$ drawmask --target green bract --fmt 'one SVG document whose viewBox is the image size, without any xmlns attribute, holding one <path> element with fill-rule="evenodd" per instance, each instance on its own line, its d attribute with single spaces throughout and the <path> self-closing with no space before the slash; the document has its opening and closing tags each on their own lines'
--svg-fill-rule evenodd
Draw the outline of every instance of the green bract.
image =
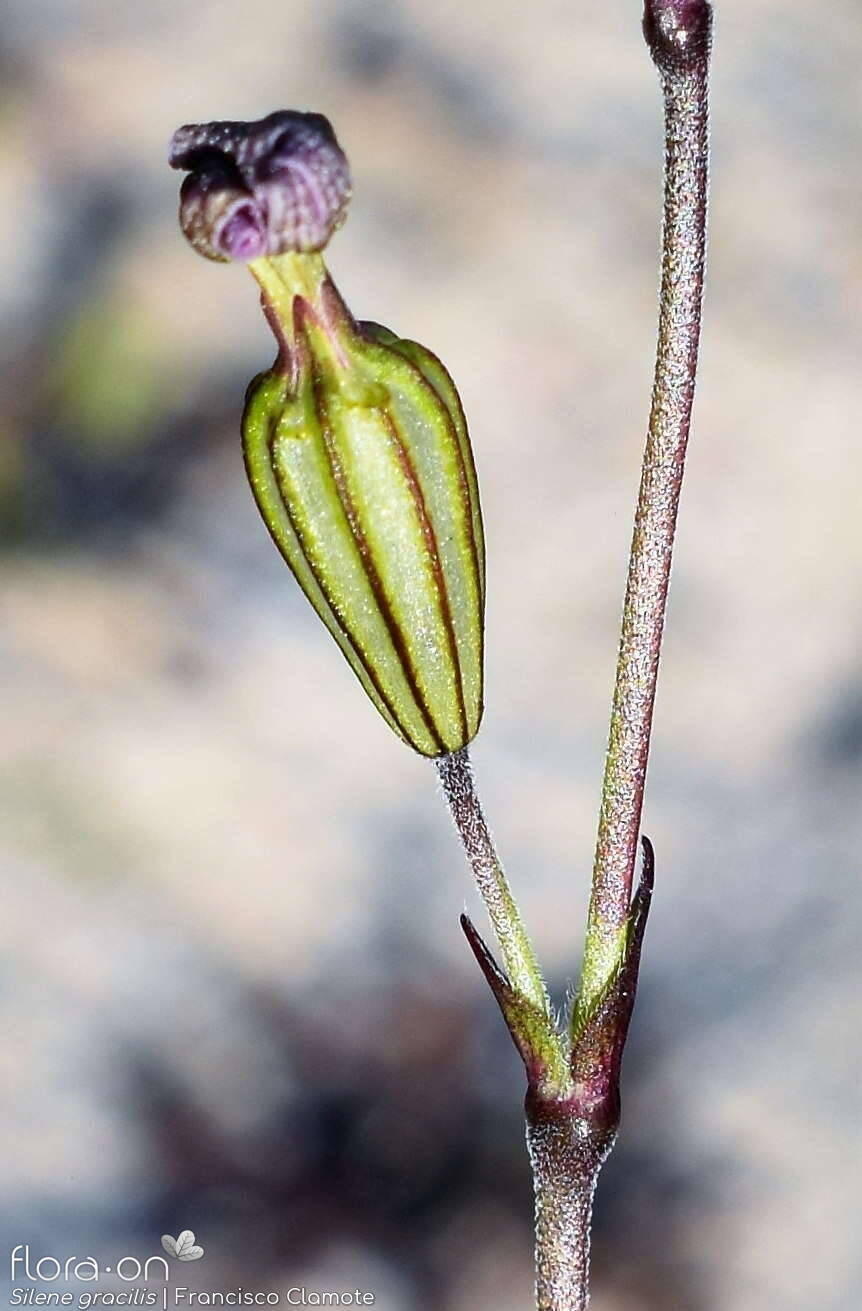
<svg viewBox="0 0 862 1311">
<path fill-rule="evenodd" d="M 341 300 L 318 254 L 288 254 L 254 261 L 249 266 L 262 287 L 265 313 L 281 345 L 277 364 L 250 386 L 242 425 L 246 467 L 258 506 L 278 548 L 384 718 L 419 753 L 436 756 L 464 747 L 477 733 L 482 713 L 483 681 L 484 544 L 476 475 L 462 407 L 449 374 L 434 354 L 375 325 L 356 323 Z"/>
</svg>

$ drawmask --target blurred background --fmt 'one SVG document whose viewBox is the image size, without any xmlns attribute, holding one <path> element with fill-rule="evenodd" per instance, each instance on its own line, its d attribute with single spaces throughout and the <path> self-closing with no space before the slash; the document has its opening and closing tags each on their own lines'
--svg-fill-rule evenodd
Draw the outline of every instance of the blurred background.
<svg viewBox="0 0 862 1311">
<path fill-rule="evenodd" d="M 180 238 L 166 142 L 179 123 L 305 107 L 329 114 L 354 167 L 355 202 L 330 254 L 333 273 L 353 310 L 425 342 L 448 362 L 470 417 L 483 492 L 490 562 L 486 722 L 473 753 L 485 802 L 529 926 L 561 1002 L 579 962 L 622 589 L 652 367 L 661 153 L 659 90 L 640 36 L 637 1 L 536 0 L 529 6 L 410 0 L 150 0 L 19 0 L 0 30 L 0 481 L 2 626 L 0 1232 L 38 1255 L 148 1256 L 163 1233 L 193 1228 L 207 1256 L 182 1276 L 202 1289 L 370 1289 L 380 1311 L 525 1311 L 531 1300 L 530 1180 L 521 1131 L 522 1070 L 456 924 L 464 904 L 484 923 L 429 767 L 388 734 L 272 548 L 244 481 L 236 433 L 245 384 L 274 354 L 248 274 L 199 260 Z M 594 1249 L 596 1311 L 859 1311 L 859 849 L 862 841 L 862 467 L 860 374 L 862 15 L 858 1 L 721 4 L 714 73 L 712 233 L 703 363 L 677 553 L 645 822 L 657 850 L 657 889 L 625 1073 L 623 1132 L 599 1186 Z"/>
</svg>

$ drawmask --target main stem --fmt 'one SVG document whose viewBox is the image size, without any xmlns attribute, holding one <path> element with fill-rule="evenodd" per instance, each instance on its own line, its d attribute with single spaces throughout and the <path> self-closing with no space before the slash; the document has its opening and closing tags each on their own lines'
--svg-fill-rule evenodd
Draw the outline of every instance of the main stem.
<svg viewBox="0 0 862 1311">
<path fill-rule="evenodd" d="M 697 370 L 705 264 L 708 176 L 708 73 L 711 31 L 711 6 L 692 0 L 648 0 L 644 30 L 661 77 L 665 114 L 665 162 L 661 284 L 657 350 L 652 399 L 630 557 L 600 813 L 582 983 L 582 996 L 598 995 L 615 967 L 620 933 L 628 917 L 637 851 L 673 548 Z"/>
<path fill-rule="evenodd" d="M 589 1260 L 592 1207 L 599 1170 L 612 1144 L 612 1135 L 598 1137 L 589 1131 L 566 1104 L 543 1105 L 528 1094 L 527 1103 L 527 1142 L 534 1177 L 536 1246 L 536 1311 L 583 1311 L 589 1301 Z"/>
</svg>

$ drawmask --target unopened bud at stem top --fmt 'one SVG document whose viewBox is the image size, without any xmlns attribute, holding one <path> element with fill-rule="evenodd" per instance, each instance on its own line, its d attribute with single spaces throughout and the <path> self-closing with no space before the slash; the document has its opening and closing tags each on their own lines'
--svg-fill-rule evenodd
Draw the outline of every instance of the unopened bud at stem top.
<svg viewBox="0 0 862 1311">
<path fill-rule="evenodd" d="M 712 26 L 712 8 L 707 0 L 646 0 L 643 23 L 645 37 L 656 65 L 664 72 L 680 72 L 700 66 L 708 58 Z"/>
</svg>

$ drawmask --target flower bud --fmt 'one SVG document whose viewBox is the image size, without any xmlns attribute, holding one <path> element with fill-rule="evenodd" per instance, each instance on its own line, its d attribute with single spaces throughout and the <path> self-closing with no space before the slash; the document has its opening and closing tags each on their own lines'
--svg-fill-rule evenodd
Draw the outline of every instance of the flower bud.
<svg viewBox="0 0 862 1311">
<path fill-rule="evenodd" d="M 644 35 L 653 58 L 660 71 L 665 74 L 679 73 L 702 64 L 709 56 L 712 28 L 712 8 L 708 0 L 645 0 L 643 23 Z"/>
<path fill-rule="evenodd" d="M 181 223 L 193 246 L 209 258 L 246 260 L 261 288 L 263 310 L 280 346 L 275 366 L 250 384 L 243 421 L 243 445 L 247 472 L 259 510 L 279 550 L 383 717 L 406 742 L 423 755 L 438 756 L 461 749 L 476 735 L 482 715 L 485 561 L 478 487 L 464 415 L 453 382 L 440 360 L 422 347 L 373 324 L 354 321 L 316 252 L 342 220 L 350 190 L 346 163 L 325 118 L 283 113 L 254 124 L 218 124 L 180 129 L 173 142 L 171 162 L 192 171 L 183 188 Z"/>
</svg>

